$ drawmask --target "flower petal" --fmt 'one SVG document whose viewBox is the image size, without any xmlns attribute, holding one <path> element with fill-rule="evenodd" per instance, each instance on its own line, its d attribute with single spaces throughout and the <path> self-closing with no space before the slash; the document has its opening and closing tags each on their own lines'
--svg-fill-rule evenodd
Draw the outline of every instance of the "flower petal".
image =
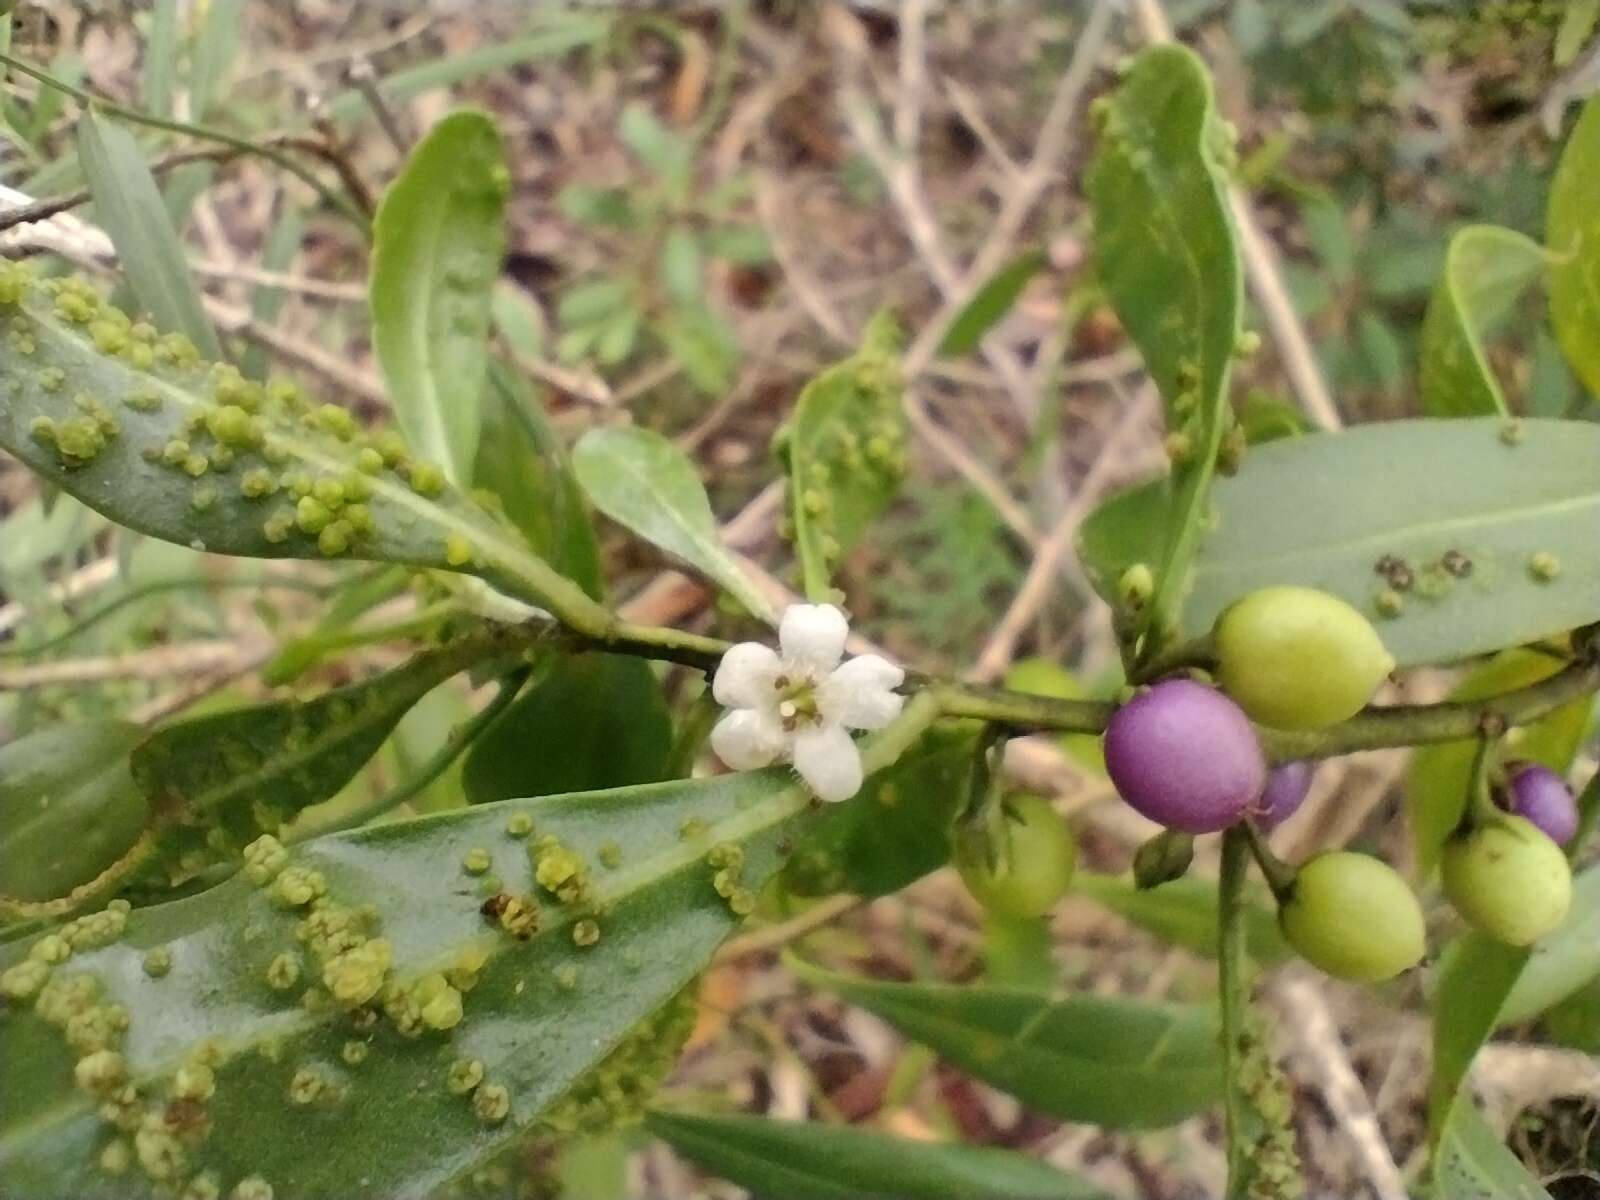
<svg viewBox="0 0 1600 1200">
<path fill-rule="evenodd" d="M 826 604 L 814 605 L 794 604 L 786 608 L 781 617 L 779 636 L 784 661 L 810 669 L 819 675 L 834 669 L 842 655 L 848 631 L 848 622 L 839 608 Z"/>
<path fill-rule="evenodd" d="M 752 770 L 770 765 L 782 751 L 786 743 L 784 731 L 778 723 L 754 709 L 742 708 L 730 711 L 719 720 L 711 732 L 710 739 L 713 750 L 726 765 L 735 770 Z"/>
<path fill-rule="evenodd" d="M 905 698 L 892 691 L 904 681 L 905 670 L 876 654 L 866 654 L 846 661 L 819 684 L 816 690 L 816 703 L 825 719 L 856 729 L 873 730 L 881 728 L 900 713 Z"/>
<path fill-rule="evenodd" d="M 774 699 L 773 681 L 782 669 L 777 654 L 772 648 L 757 642 L 746 642 L 733 645 L 724 654 L 717 668 L 713 683 L 713 696 L 718 703 L 726 707 L 755 708 L 765 710 L 772 706 Z"/>
<path fill-rule="evenodd" d="M 837 725 L 827 724 L 808 729 L 796 736 L 792 754 L 794 766 L 813 792 L 823 800 L 833 802 L 849 799 L 859 791 L 863 780 L 863 769 L 859 750 L 844 729 Z"/>
</svg>

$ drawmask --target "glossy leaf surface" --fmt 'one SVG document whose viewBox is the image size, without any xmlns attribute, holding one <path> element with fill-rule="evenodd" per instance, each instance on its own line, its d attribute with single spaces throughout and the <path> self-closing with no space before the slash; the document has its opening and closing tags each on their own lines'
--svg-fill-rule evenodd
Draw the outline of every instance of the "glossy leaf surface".
<svg viewBox="0 0 1600 1200">
<path fill-rule="evenodd" d="M 1500 418 L 1442 422 L 1415 419 L 1362 426 L 1336 434 L 1282 440 L 1251 448 L 1237 477 L 1216 481 L 1210 531 L 1201 542 L 1179 627 L 1184 638 L 1204 634 L 1227 604 L 1258 587 L 1299 583 L 1333 592 L 1372 616 L 1388 649 L 1402 665 L 1456 660 L 1550 637 L 1600 618 L 1600 556 L 1594 553 L 1594 531 L 1600 523 L 1600 426 L 1583 422 L 1525 419 L 1509 437 Z M 1126 566 L 1155 560 L 1163 541 L 1165 487 L 1159 483 L 1118 495 L 1093 513 L 1080 532 L 1079 551 L 1097 591 L 1109 598 Z M 1378 619 L 1375 600 L 1389 585 L 1375 568 L 1386 555 L 1405 563 L 1416 579 L 1397 617 Z M 1471 565 L 1462 578 L 1447 571 L 1441 561 L 1451 549 L 1464 554 Z M 1536 578 L 1530 561 L 1542 552 L 1558 567 L 1554 579 Z"/>
</svg>

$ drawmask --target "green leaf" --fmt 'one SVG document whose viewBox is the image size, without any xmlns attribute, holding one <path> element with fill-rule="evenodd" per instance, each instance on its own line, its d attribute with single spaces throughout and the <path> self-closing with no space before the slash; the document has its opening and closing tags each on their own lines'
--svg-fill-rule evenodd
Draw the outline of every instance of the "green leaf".
<svg viewBox="0 0 1600 1200">
<path fill-rule="evenodd" d="M 1419 870 L 1426 876 L 1436 867 L 1445 841 L 1459 823 L 1466 806 L 1477 745 L 1473 740 L 1416 747 L 1411 757 L 1406 786 L 1408 813 Z M 1595 698 L 1587 695 L 1522 728 L 1515 750 L 1516 757 L 1542 763 L 1562 773 L 1568 770 L 1586 733 Z M 1563 663 L 1551 655 L 1514 647 L 1471 671 L 1450 693 L 1451 700 L 1477 700 L 1535 683 L 1559 671 Z"/>
<path fill-rule="evenodd" d="M 1379 559 L 1390 554 L 1408 563 L 1417 579 L 1398 617 L 1376 622 L 1387 647 L 1401 665 L 1453 661 L 1551 637 L 1600 618 L 1600 557 L 1594 554 L 1594 531 L 1600 519 L 1600 426 L 1582 422 L 1523 420 L 1512 433 L 1498 417 L 1449 421 L 1399 421 L 1355 427 L 1340 433 L 1276 441 L 1250 450 L 1237 477 L 1218 480 L 1212 495 L 1214 528 L 1202 541 L 1178 629 L 1185 639 L 1205 634 L 1226 604 L 1255 589 L 1274 584 L 1299 584 L 1329 590 L 1370 614 L 1386 584 L 1374 570 Z M 1091 514 L 1079 533 L 1079 554 L 1098 592 L 1112 600 L 1120 574 L 1133 562 L 1151 562 L 1162 546 L 1166 487 L 1159 483 L 1116 496 Z M 1448 550 L 1462 551 L 1473 563 L 1470 576 L 1457 580 L 1438 565 Z M 1560 569 L 1556 579 L 1538 582 L 1530 572 L 1530 557 L 1539 552 L 1552 554 Z"/>
<path fill-rule="evenodd" d="M 1048 256 L 1043 250 L 1035 248 L 1022 253 L 988 279 L 951 322 L 939 347 L 940 355 L 953 357 L 968 354 L 977 347 L 986 333 L 1010 311 L 1028 283 L 1048 265 Z"/>
<path fill-rule="evenodd" d="M 1551 319 L 1557 338 L 1575 374 L 1591 394 L 1600 396 L 1600 205 L 1594 204 L 1594 180 L 1600 177 L 1600 97 L 1589 98 L 1573 128 L 1551 184 L 1545 241 L 1554 259 L 1549 278 Z"/>
<path fill-rule="evenodd" d="M 1458 230 L 1450 240 L 1443 272 L 1430 299 L 1422 331 L 1421 386 L 1423 411 L 1430 416 L 1469 416 L 1511 412 L 1486 356 L 1483 339 L 1508 316 L 1524 291 L 1541 277 L 1549 260 L 1544 249 L 1523 234 L 1496 226 L 1476 225 Z"/>
<path fill-rule="evenodd" d="M 361 455 L 382 443 L 362 436 L 350 414 L 329 406 L 313 411 L 306 398 L 291 386 L 265 388 L 244 380 L 231 367 L 207 367 L 182 340 L 150 336 L 74 281 L 21 282 L 20 268 L 0 263 L 0 289 L 15 282 L 22 299 L 0 306 L 0 326 L 12 349 L 0 361 L 0 384 L 9 390 L 0 411 L 0 446 L 98 512 L 140 533 L 215 553 L 267 558 L 341 556 L 473 572 L 524 598 L 574 611 L 591 605 L 580 589 L 527 550 L 518 537 L 454 489 L 439 483 L 437 467 L 390 455 L 361 469 Z M 296 522 L 297 488 L 337 482 L 348 500 L 363 495 L 372 528 L 360 533 L 348 521 L 345 544 L 331 544 Z M 245 442 L 222 446 L 206 424 L 227 406 L 254 409 Z M 66 454 L 55 437 L 39 437 L 33 427 L 48 420 L 56 430 L 74 423 L 83 435 L 82 455 Z M 200 476 L 161 460 L 175 441 L 186 445 Z M 102 351 L 93 338 L 103 335 L 112 339 Z M 267 494 L 246 494 L 254 483 Z"/>
<path fill-rule="evenodd" d="M 1101 1200 L 1105 1193 L 1025 1154 L 987 1147 L 919 1142 L 853 1127 L 802 1121 L 776 1121 L 748 1115 L 707 1116 L 656 1111 L 647 1118 L 647 1128 L 687 1157 L 720 1176 L 772 1200 Z"/>
<path fill-rule="evenodd" d="M 491 319 L 495 329 L 513 353 L 530 358 L 537 358 L 544 355 L 548 331 L 544 312 L 532 296 L 508 279 L 501 279 L 496 284 L 491 295 Z"/>
<path fill-rule="evenodd" d="M 567 12 L 539 13 L 538 28 L 527 35 L 494 42 L 464 54 L 432 56 L 415 66 L 383 77 L 376 85 L 381 96 L 391 104 L 399 106 L 421 94 L 480 77 L 500 73 L 527 61 L 557 57 L 597 43 L 607 35 L 613 25 L 609 15 Z M 362 93 L 353 87 L 331 98 L 325 110 L 334 121 L 349 121 L 371 114 L 371 108 Z"/>
<path fill-rule="evenodd" d="M 831 571 L 893 498 L 904 476 L 906 428 L 902 404 L 904 381 L 898 368 L 903 337 L 891 314 L 882 311 L 870 321 L 858 353 L 815 376 L 802 391 L 793 414 L 779 432 L 775 444 L 787 468 L 787 507 L 809 599 L 832 599 Z"/>
<path fill-rule="evenodd" d="M 370 932 L 390 942 L 394 965 L 386 972 L 346 970 L 347 981 L 392 984 L 394 1000 L 369 1020 L 334 1003 L 305 1005 L 300 991 L 321 983 L 328 937 L 296 938 L 300 912 L 241 875 L 200 897 L 134 911 L 120 939 L 55 968 L 60 976 L 89 975 L 130 1018 L 122 1049 L 131 1079 L 160 1113 L 174 1070 L 215 1041 L 215 1095 L 205 1106 L 211 1132 L 186 1152 L 192 1170 L 216 1171 L 224 1195 L 245 1175 L 262 1175 L 281 1200 L 328 1196 L 433 1195 L 539 1130 L 585 1131 L 639 1116 L 653 1084 L 675 1056 L 694 1013 L 685 991 L 737 920 L 713 885 L 707 852 L 722 843 L 742 847 L 741 885 L 758 890 L 777 863 L 784 824 L 804 811 L 808 797 L 780 770 L 469 808 L 317 839 L 291 849 L 289 866 L 323 876 L 327 919 L 372 904 Z M 73 1058 L 57 1029 L 25 1008 L 0 1021 L 0 1054 L 11 1084 L 0 1092 L 0 1176 L 14 1193 L 124 1200 L 152 1193 L 138 1162 L 123 1178 L 108 1177 L 96 1164 L 111 1132 L 96 1114 L 99 1101 L 73 1086 Z M 479 911 L 484 896 L 458 866 L 470 850 L 483 848 L 508 892 L 534 892 L 527 843 L 506 833 L 511 814 L 526 813 L 539 836 L 550 836 L 589 864 L 588 900 L 564 905 L 542 892 L 540 929 L 526 942 L 510 937 Z M 464 1017 L 448 1033 L 416 1028 L 414 1003 L 418 979 L 449 969 L 464 984 Z M 473 1101 L 446 1088 L 451 1063 L 460 1058 L 484 1063 L 484 1083 L 507 1088 L 510 1118 L 497 1123 L 475 1116 Z M 301 959 L 301 986 L 281 993 L 267 985 L 267 967 L 280 953 Z M 309 1104 L 291 1103 L 287 1091 L 297 1072 L 315 1072 L 325 1084 Z M 170 973 L 153 978 L 141 968 L 145 953 L 158 946 L 171 957 Z M 574 928 L 598 910 L 599 941 L 575 945 Z M 601 847 L 612 840 L 629 848 L 618 869 L 601 867 Z M 26 944 L 0 949 L 6 965 L 29 953 Z M 345 1057 L 351 1041 L 367 1043 L 360 1062 Z M 705 832 L 685 840 L 679 830 L 692 818 Z M 396 1015 L 419 1036 L 400 1036 Z"/>
<path fill-rule="evenodd" d="M 172 861 L 201 846 L 235 853 L 261 833 L 276 833 L 304 809 L 335 796 L 376 752 L 407 710 L 429 691 L 454 674 L 488 656 L 494 647 L 481 639 L 461 639 L 442 649 L 421 653 L 402 666 L 357 683 L 329 691 L 309 701 L 274 701 L 212 713 L 167 725 L 135 748 L 132 760 L 133 776 L 167 828 L 162 855 Z"/>
<path fill-rule="evenodd" d="M 1212 958 L 1218 954 L 1218 889 L 1216 881 L 1185 875 L 1154 888 L 1139 889 L 1129 877 L 1080 872 L 1074 880 L 1074 891 L 1088 897 L 1160 939 Z M 1273 965 L 1290 957 L 1290 952 L 1279 931 L 1269 898 L 1246 899 L 1245 912 L 1248 945 L 1252 958 L 1264 965 Z"/>
<path fill-rule="evenodd" d="M 1428 1099 L 1428 1124 L 1431 1141 L 1438 1145 L 1458 1111 L 1471 1108 L 1471 1097 L 1462 1095 L 1462 1085 L 1475 1054 L 1495 1028 L 1500 1009 L 1529 956 L 1528 948 L 1508 946 L 1474 930 L 1452 940 L 1440 958 L 1434 981 L 1433 1012 L 1433 1066 Z"/>
<path fill-rule="evenodd" d="M 1597 978 L 1545 1013 L 1541 1025 L 1543 1033 L 1553 1041 L 1587 1053 L 1600 1055 L 1600 978 Z"/>
<path fill-rule="evenodd" d="M 636 426 L 598 428 L 585 433 L 573 450 L 573 466 L 578 481 L 598 509 L 639 536 L 692 565 L 731 593 L 753 614 L 767 622 L 776 619 L 770 605 L 722 543 L 706 494 L 691 462 L 672 442 L 656 433 Z"/>
<path fill-rule="evenodd" d="M 582 223 L 624 229 L 634 228 L 639 219 L 634 209 L 632 199 L 627 189 L 618 187 L 601 187 L 579 184 L 569 184 L 557 194 L 557 204 L 562 214 L 571 220 Z"/>
<path fill-rule="evenodd" d="M 1057 970 L 1053 955 L 1053 942 L 1048 917 L 1015 918 L 1001 915 L 985 910 L 982 920 L 982 942 L 986 981 L 993 986 L 1047 992 L 1056 982 Z"/>
<path fill-rule="evenodd" d="M 77 125 L 79 158 L 99 220 L 109 234 L 138 303 L 153 316 L 156 324 L 185 333 L 207 358 L 221 358 L 221 350 L 188 270 L 182 244 L 136 140 L 128 131 L 88 110 Z"/>
<path fill-rule="evenodd" d="M 1555 66 L 1566 67 L 1573 63 L 1594 30 L 1596 23 L 1600 18 L 1600 0 L 1568 0 L 1557 33 L 1552 53 L 1552 59 Z"/>
<path fill-rule="evenodd" d="M 692 383 L 707 395 L 719 396 L 730 387 L 739 361 L 739 343 L 727 323 L 702 303 L 676 305 L 658 319 L 655 330 Z"/>
<path fill-rule="evenodd" d="M 660 687 L 648 663 L 636 657 L 592 654 L 554 657 L 532 685 L 472 746 L 464 763 L 463 784 L 470 803 L 478 804 L 512 798 L 648 783 L 661 780 L 672 743 L 672 724 Z"/>
<path fill-rule="evenodd" d="M 1538 1200 L 1551 1200 L 1549 1193 L 1495 1134 L 1473 1104 L 1469 1100 L 1447 1130 L 1438 1150 L 1432 1193 L 1433 1200 Z"/>
<path fill-rule="evenodd" d="M 1573 886 L 1573 899 L 1567 916 L 1560 926 L 1538 942 L 1496 1016 L 1498 1026 L 1515 1025 L 1534 1018 L 1572 997 L 1600 975 L 1600 866 L 1593 866 L 1576 874 Z"/>
<path fill-rule="evenodd" d="M 64 896 L 101 874 L 133 846 L 145 825 L 147 806 L 129 771 L 129 752 L 145 732 L 138 726 L 124 721 L 96 721 L 46 727 L 0 747 L 0 889 L 7 899 L 38 903 Z"/>
<path fill-rule="evenodd" d="M 491 291 L 500 272 L 505 243 L 505 205 L 511 185 L 499 132 L 491 116 L 464 109 L 444 117 L 413 149 L 402 172 L 387 189 L 375 218 L 369 302 L 373 324 L 373 345 L 384 375 L 396 419 L 412 449 L 443 464 L 453 482 L 468 484 L 478 444 L 487 366 Z"/>
<path fill-rule="evenodd" d="M 701 300 L 704 290 L 700 248 L 694 233 L 687 227 L 675 225 L 668 231 L 662 248 L 660 269 L 663 283 L 669 296 L 676 301 L 693 303 Z"/>
<path fill-rule="evenodd" d="M 1227 406 L 1228 381 L 1240 330 L 1242 288 L 1239 256 L 1226 199 L 1221 155 L 1232 152 L 1215 108 L 1210 79 L 1200 59 L 1185 47 L 1166 44 L 1141 51 L 1101 111 L 1098 148 L 1087 179 L 1100 277 L 1120 320 L 1141 353 L 1164 401 L 1168 431 L 1185 442 L 1167 483 L 1165 535 L 1158 554 L 1151 556 L 1157 584 L 1145 614 L 1145 629 L 1165 630 L 1180 614 L 1219 446 L 1232 415 Z"/>
<path fill-rule="evenodd" d="M 598 545 L 588 507 L 572 471 L 566 447 L 551 428 L 538 396 L 518 373 L 497 361 L 490 363 L 490 384 L 483 411 L 483 436 L 480 441 L 473 479 L 497 496 L 506 514 L 533 550 L 597 601 L 605 598 Z"/>
<path fill-rule="evenodd" d="M 146 112 L 159 117 L 168 117 L 170 113 L 178 50 L 178 0 L 157 0 L 152 9 L 149 33 L 144 53 L 143 107 Z"/>
<path fill-rule="evenodd" d="M 665 127 L 645 105 L 639 102 L 632 102 L 624 108 L 618 123 L 618 136 L 640 162 L 660 177 L 670 190 L 681 193 L 687 187 L 692 166 L 692 150 L 686 139 Z"/>
<path fill-rule="evenodd" d="M 930 729 L 916 747 L 891 767 L 869 777 L 856 798 L 824 808 L 787 863 L 781 880 L 794 895 L 815 896 L 846 892 L 869 898 L 891 894 L 951 861 L 950 825 L 965 800 L 974 753 L 974 731 L 969 727 Z"/>
<path fill-rule="evenodd" d="M 1259 389 L 1253 389 L 1236 403 L 1236 418 L 1249 446 L 1283 438 L 1298 436 L 1316 431 L 1301 409 L 1279 397 Z"/>
<path fill-rule="evenodd" d="M 872 1012 L 974 1076 L 1013 1095 L 1030 1107 L 1066 1120 L 1124 1128 L 1151 1128 L 1174 1123 L 1208 1109 L 1221 1098 L 1223 1078 L 1216 1012 L 1210 1006 L 1154 1003 L 1079 994 L 1055 1000 L 1034 992 L 959 985 L 881 983 L 831 972 L 793 959 L 790 964 L 802 978 Z"/>
<path fill-rule="evenodd" d="M 244 0 L 210 0 L 191 57 L 189 85 L 190 109 L 197 119 L 203 119 L 213 109 L 237 52 L 244 23 Z"/>
</svg>

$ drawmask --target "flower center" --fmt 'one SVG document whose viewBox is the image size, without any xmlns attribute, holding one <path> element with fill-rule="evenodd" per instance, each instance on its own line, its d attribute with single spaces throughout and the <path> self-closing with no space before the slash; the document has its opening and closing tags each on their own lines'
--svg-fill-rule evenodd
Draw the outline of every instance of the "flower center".
<svg viewBox="0 0 1600 1200">
<path fill-rule="evenodd" d="M 816 704 L 813 681 L 808 677 L 792 677 L 788 674 L 780 674 L 774 681 L 774 688 L 779 698 L 777 710 L 783 729 L 792 734 L 803 724 L 820 724 L 821 717 Z"/>
</svg>

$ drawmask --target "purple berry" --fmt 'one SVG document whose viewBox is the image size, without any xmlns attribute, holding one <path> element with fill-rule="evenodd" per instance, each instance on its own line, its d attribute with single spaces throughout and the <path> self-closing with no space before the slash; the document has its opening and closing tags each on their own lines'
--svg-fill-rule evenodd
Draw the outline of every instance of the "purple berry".
<svg viewBox="0 0 1600 1200">
<path fill-rule="evenodd" d="M 1262 792 L 1268 771 L 1255 730 L 1241 709 L 1219 691 L 1184 678 L 1157 683 L 1134 697 L 1113 715 L 1105 731 L 1104 745 L 1107 770 L 1120 795 L 1138 812 L 1160 825 L 1192 833 L 1216 832 L 1235 823 Z"/>
<path fill-rule="evenodd" d="M 1302 759 L 1281 764 L 1270 771 L 1262 794 L 1252 809 L 1257 828 L 1264 832 L 1270 832 L 1298 811 L 1308 792 L 1314 768 L 1311 762 Z"/>
<path fill-rule="evenodd" d="M 1502 805 L 1515 815 L 1523 817 L 1560 845 L 1564 845 L 1574 837 L 1578 829 L 1579 817 L 1573 795 L 1561 775 L 1550 768 L 1538 764 L 1522 762 L 1511 765 L 1508 771 L 1506 793 L 1501 799 Z"/>
</svg>

